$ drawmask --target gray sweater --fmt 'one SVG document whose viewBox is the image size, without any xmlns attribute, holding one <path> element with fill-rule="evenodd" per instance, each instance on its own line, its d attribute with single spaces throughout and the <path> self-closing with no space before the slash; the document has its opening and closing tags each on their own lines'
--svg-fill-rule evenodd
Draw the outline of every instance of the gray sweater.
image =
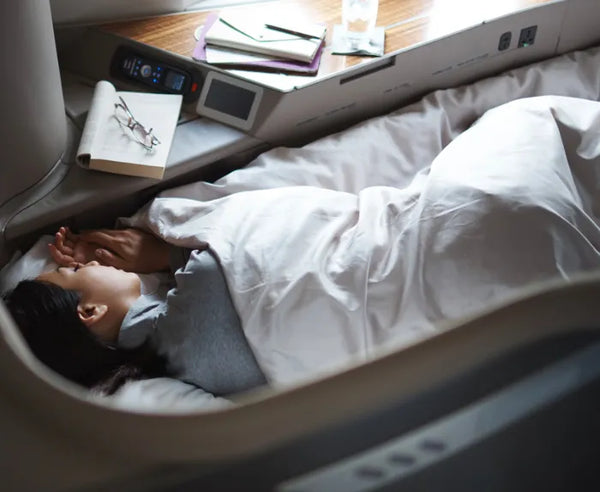
<svg viewBox="0 0 600 492">
<path fill-rule="evenodd" d="M 230 296 L 222 270 L 214 254 L 209 250 L 188 250 L 173 247 L 171 254 L 171 267 L 174 272 L 174 283 L 160 285 L 156 291 L 141 296 L 132 306 L 124 319 L 118 341 L 119 347 L 137 347 L 149 337 L 159 353 L 167 358 L 167 370 L 176 378 L 195 385 L 215 395 L 225 396 L 266 384 L 266 379 L 258 364 L 245 336 Z"/>
</svg>

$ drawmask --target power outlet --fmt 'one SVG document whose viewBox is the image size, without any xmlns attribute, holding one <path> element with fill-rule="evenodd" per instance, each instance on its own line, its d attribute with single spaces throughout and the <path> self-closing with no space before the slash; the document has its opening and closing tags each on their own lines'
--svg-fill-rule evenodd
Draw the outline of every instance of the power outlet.
<svg viewBox="0 0 600 492">
<path fill-rule="evenodd" d="M 520 33 L 518 44 L 518 48 L 526 47 L 530 46 L 534 44 L 537 31 L 537 25 L 523 28 Z"/>
<path fill-rule="evenodd" d="M 511 41 L 512 37 L 512 33 L 510 31 L 502 34 L 499 39 L 498 48 L 499 51 L 503 51 L 509 48 L 510 46 Z"/>
</svg>

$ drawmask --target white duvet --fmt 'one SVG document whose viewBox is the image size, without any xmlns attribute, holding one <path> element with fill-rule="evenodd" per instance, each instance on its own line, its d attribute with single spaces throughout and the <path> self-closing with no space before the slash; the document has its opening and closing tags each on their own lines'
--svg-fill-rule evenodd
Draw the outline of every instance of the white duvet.
<svg viewBox="0 0 600 492">
<path fill-rule="evenodd" d="M 420 138 L 416 126 L 411 134 L 381 132 L 376 143 L 385 163 L 353 157 L 352 146 L 344 145 L 333 158 L 351 163 L 343 166 L 311 161 L 311 153 L 322 158 L 318 142 L 296 151 L 292 166 L 285 158 L 277 171 L 277 156 L 293 150 L 277 149 L 213 185 L 199 182 L 164 192 L 129 221 L 150 228 L 170 242 L 190 247 L 206 242 L 218 255 L 246 335 L 266 375 L 275 385 L 299 382 L 371 357 L 381 347 L 397 347 L 417 341 L 443 328 L 445 321 L 475 314 L 515 295 L 526 285 L 600 267 L 600 103 L 579 98 L 548 96 L 517 100 L 488 111 L 473 126 L 456 137 L 430 162 L 416 162 L 408 169 L 405 155 L 394 166 L 394 154 L 406 139 Z M 336 137 L 329 137 L 326 144 L 332 147 Z"/>
</svg>

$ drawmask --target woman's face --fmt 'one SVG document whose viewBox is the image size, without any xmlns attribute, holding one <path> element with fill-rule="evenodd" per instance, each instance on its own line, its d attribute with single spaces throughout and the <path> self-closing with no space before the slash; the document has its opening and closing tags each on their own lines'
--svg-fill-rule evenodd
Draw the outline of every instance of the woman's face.
<svg viewBox="0 0 600 492">
<path fill-rule="evenodd" d="M 100 295 L 118 299 L 124 294 L 139 293 L 140 285 L 140 279 L 136 274 L 128 272 L 111 267 L 101 265 L 96 261 L 92 261 L 85 264 L 77 264 L 74 266 L 64 267 L 60 267 L 55 270 L 41 274 L 37 279 L 47 281 L 66 289 L 77 291 L 83 298 Z"/>
<path fill-rule="evenodd" d="M 83 264 L 79 263 L 68 267 L 60 267 L 55 270 L 41 274 L 36 280 L 49 282 L 66 289 L 78 292 L 81 298 L 80 305 L 102 305 L 106 306 L 111 315 L 111 319 L 119 320 L 115 327 L 111 327 L 108 331 L 102 326 L 89 328 L 103 339 L 114 339 L 118 334 L 120 323 L 131 305 L 140 295 L 141 289 L 140 279 L 137 274 L 128 272 L 111 267 L 100 265 L 96 260 Z M 102 333 L 95 332 L 102 329 Z"/>
</svg>

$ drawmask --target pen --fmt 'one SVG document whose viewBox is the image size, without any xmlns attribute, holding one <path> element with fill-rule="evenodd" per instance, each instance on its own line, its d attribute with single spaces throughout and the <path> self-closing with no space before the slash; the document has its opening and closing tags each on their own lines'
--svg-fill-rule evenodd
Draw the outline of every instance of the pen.
<svg viewBox="0 0 600 492">
<path fill-rule="evenodd" d="M 274 24 L 266 23 L 264 26 L 270 29 L 290 34 L 307 39 L 321 39 L 321 36 L 299 31 L 294 29 L 290 27 L 279 26 Z"/>
</svg>

